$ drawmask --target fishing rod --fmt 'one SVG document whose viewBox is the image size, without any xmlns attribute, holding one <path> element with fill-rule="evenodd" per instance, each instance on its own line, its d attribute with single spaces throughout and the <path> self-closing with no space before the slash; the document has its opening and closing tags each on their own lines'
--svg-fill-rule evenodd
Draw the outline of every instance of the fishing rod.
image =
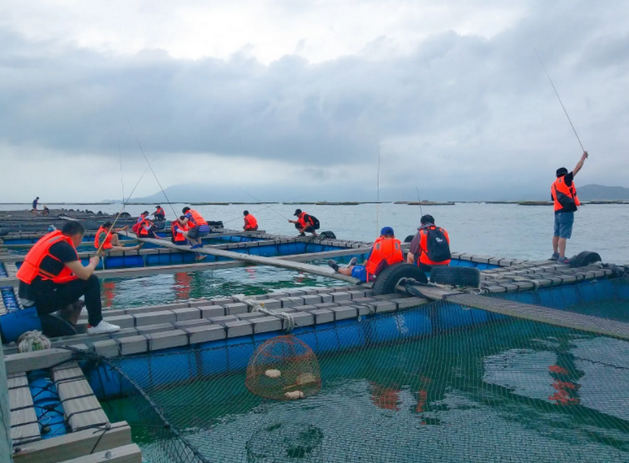
<svg viewBox="0 0 629 463">
<path fill-rule="evenodd" d="M 545 73 L 553 89 L 568 120 L 577 139 L 584 153 L 586 151 L 582 144 L 580 139 L 573 124 L 563 103 L 550 76 L 541 58 L 536 49 L 534 49 L 535 54 L 536 54 Z"/>
<path fill-rule="evenodd" d="M 420 208 L 420 213 L 422 217 L 423 215 L 423 211 L 420 196 L 418 186 L 416 182 L 416 190 L 418 201 Z"/>
<path fill-rule="evenodd" d="M 379 227 L 379 215 L 380 193 L 380 170 L 381 152 L 381 148 L 379 144 L 378 154 L 377 167 L 377 191 L 376 214 L 376 236 L 379 236 L 380 232 Z"/>
<path fill-rule="evenodd" d="M 129 120 L 127 119 L 129 126 L 137 144 L 146 161 L 158 184 L 163 194 L 177 219 L 178 215 L 174 209 L 174 208 L 163 188 L 155 172 L 138 139 Z"/>
<path fill-rule="evenodd" d="M 118 140 L 119 149 L 119 153 L 120 169 L 121 178 L 122 196 L 123 208 L 124 210 L 125 202 L 124 181 L 123 172 L 122 156 L 121 149 L 120 140 Z"/>
<path fill-rule="evenodd" d="M 282 214 L 278 212 L 269 206 L 267 205 L 268 208 L 272 211 L 286 220 L 290 220 Z M 258 199 L 254 196 L 241 189 L 241 191 L 249 196 L 259 203 L 263 203 L 262 201 Z"/>
<path fill-rule="evenodd" d="M 271 209 L 271 206 L 267 204 L 268 205 L 260 204 L 264 206 L 260 209 L 256 209 L 251 211 L 252 213 L 256 213 L 266 209 Z M 297 200 L 310 195 L 310 193 L 309 193 L 305 195 L 300 195 L 300 196 L 289 200 L 288 202 L 293 202 Z M 235 218 L 224 222 L 226 224 L 230 223 L 237 220 L 242 220 L 242 216 L 240 216 Z M 262 201 L 258 201 L 259 204 Z M 285 218 L 284 216 L 281 217 Z"/>
</svg>

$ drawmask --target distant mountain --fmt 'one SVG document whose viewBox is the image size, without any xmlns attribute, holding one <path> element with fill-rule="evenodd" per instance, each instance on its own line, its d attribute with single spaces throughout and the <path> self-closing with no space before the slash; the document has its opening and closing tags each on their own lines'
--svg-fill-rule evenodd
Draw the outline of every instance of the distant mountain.
<svg viewBox="0 0 629 463">
<path fill-rule="evenodd" d="M 577 186 L 578 195 L 581 200 L 591 201 L 594 200 L 629 200 L 629 188 L 617 186 L 608 186 L 592 184 L 581 186 L 582 187 Z"/>
</svg>

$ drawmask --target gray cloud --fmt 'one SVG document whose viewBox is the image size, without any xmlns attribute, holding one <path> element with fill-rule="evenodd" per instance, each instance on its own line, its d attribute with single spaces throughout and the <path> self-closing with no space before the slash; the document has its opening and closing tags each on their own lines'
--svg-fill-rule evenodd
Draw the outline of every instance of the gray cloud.
<svg viewBox="0 0 629 463">
<path fill-rule="evenodd" d="M 26 152 L 34 146 L 61 153 L 90 153 L 96 156 L 118 156 L 119 139 L 126 154 L 136 150 L 127 120 L 147 152 L 167 155 L 204 154 L 275 160 L 301 168 L 306 179 L 312 182 L 334 181 L 334 167 L 374 164 L 379 145 L 383 153 L 383 184 L 392 186 L 421 179 L 428 187 L 456 181 L 458 190 L 484 188 L 489 182 L 526 191 L 547 188 L 548 176 L 560 163 L 572 167 L 579 155 L 579 147 L 532 48 L 538 49 L 587 148 L 605 155 L 581 174 L 592 181 L 626 184 L 627 73 L 629 52 L 626 8 L 619 4 L 565 1 L 529 3 L 529 8 L 512 27 L 490 38 L 445 31 L 418 43 L 407 53 L 395 53 L 386 36 L 381 36 L 355 55 L 314 63 L 292 54 L 264 66 L 245 48 L 226 59 L 175 59 L 160 49 L 148 49 L 129 57 L 82 48 L 62 40 L 30 41 L 6 28 L 0 30 L 0 142 Z M 306 46 L 302 40 L 296 50 Z"/>
</svg>

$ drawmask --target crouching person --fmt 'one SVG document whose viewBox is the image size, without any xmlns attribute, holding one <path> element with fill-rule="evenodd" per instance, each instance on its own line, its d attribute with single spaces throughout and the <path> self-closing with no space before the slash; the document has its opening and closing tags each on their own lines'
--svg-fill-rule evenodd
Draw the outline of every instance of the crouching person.
<svg viewBox="0 0 629 463">
<path fill-rule="evenodd" d="M 372 247 L 366 260 L 363 265 L 356 265 L 357 259 L 353 257 L 348 266 L 340 269 L 338 265 L 334 260 L 328 260 L 328 265 L 340 274 L 353 277 L 361 280 L 365 282 L 374 281 L 381 272 L 388 266 L 405 261 L 401 247 L 401 242 L 395 238 L 394 231 L 391 227 L 384 227 L 381 231 L 381 235 L 377 238 Z"/>
<path fill-rule="evenodd" d="M 93 274 L 100 260 L 97 256 L 91 258 L 88 266 L 83 266 L 75 249 L 81 242 L 85 231 L 81 222 L 66 222 L 61 231 L 56 230 L 44 236 L 31 248 L 16 275 L 20 282 L 19 292 L 20 297 L 34 302 L 39 316 L 50 314 L 58 311 L 67 312 L 70 305 L 80 310 L 81 305 L 77 301 L 83 295 L 88 315 L 88 334 L 109 333 L 119 331 L 120 327 L 109 323 L 103 320 L 99 278 Z"/>
<path fill-rule="evenodd" d="M 426 214 L 420 218 L 421 225 L 418 229 L 418 232 L 411 242 L 410 250 L 407 256 L 407 263 L 416 265 L 425 272 L 430 272 L 434 266 L 448 266 L 451 260 L 450 240 L 446 230 L 435 225 L 435 219 L 430 215 Z"/>
</svg>

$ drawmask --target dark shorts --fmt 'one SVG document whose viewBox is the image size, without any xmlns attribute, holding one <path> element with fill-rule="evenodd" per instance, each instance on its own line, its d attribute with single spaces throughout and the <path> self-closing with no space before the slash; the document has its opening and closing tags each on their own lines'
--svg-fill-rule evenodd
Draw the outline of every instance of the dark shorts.
<svg viewBox="0 0 629 463">
<path fill-rule="evenodd" d="M 210 231 L 209 226 L 203 225 L 199 227 L 194 227 L 189 230 L 188 233 L 188 237 L 191 238 L 195 239 L 203 237 L 208 235 Z"/>
<path fill-rule="evenodd" d="M 554 236 L 556 237 L 568 239 L 571 238 L 572 231 L 574 219 L 574 212 L 561 212 L 555 214 L 554 227 Z"/>
<path fill-rule="evenodd" d="M 367 274 L 366 269 L 364 265 L 357 265 L 352 268 L 352 277 L 359 279 L 364 282 L 367 282 Z"/>
<path fill-rule="evenodd" d="M 301 231 L 304 232 L 311 233 L 315 233 L 315 229 L 314 226 L 307 226 Z"/>
</svg>

